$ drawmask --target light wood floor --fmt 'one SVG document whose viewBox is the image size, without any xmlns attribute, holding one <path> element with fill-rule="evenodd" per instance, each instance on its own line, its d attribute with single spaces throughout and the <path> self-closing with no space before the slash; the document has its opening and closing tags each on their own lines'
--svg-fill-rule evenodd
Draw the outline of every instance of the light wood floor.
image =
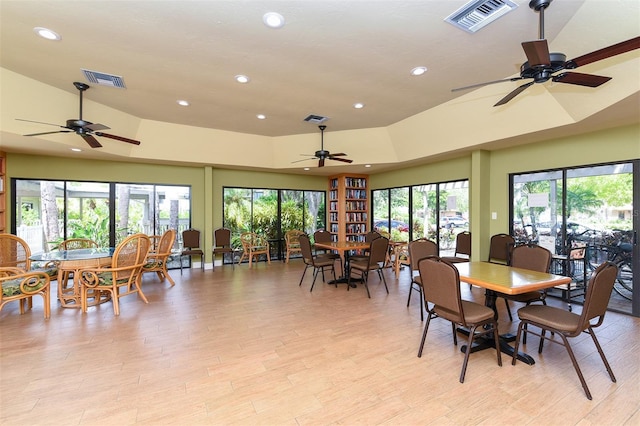
<svg viewBox="0 0 640 426">
<path fill-rule="evenodd" d="M 301 288 L 298 284 L 303 267 L 299 258 L 286 265 L 279 263 L 220 267 L 206 270 L 172 271 L 176 286 L 160 283 L 154 274 L 145 276 L 143 288 L 150 302 L 147 306 L 135 295 L 121 299 L 121 316 L 114 317 L 111 303 L 92 308 L 87 313 L 61 308 L 53 296 L 51 320 L 43 320 L 41 300 L 34 300 L 34 309 L 20 316 L 17 304 L 6 306 L 0 313 L 0 425 L 121 425 L 132 424 L 349 425 L 381 424 L 396 425 L 484 425 L 505 424 L 550 425 L 640 425 L 640 319 L 609 313 L 597 333 L 619 382 L 612 384 L 588 335 L 575 339 L 574 348 L 594 398 L 587 401 L 564 347 L 547 343 L 542 357 L 537 354 L 537 338 L 531 336 L 528 347 L 537 364 L 512 366 L 506 356 L 499 368 L 493 351 L 472 353 L 464 385 L 458 381 L 463 355 L 452 343 L 450 323 L 439 319 L 432 323 L 422 359 L 416 356 L 422 329 L 417 298 L 406 308 L 409 274 L 405 268 L 397 281 L 390 269 L 386 271 L 390 294 L 386 294 L 375 273 L 370 279 L 372 298 L 368 300 L 363 286 L 347 291 L 343 284 L 337 288 L 318 282 L 311 294 L 309 272 Z M 482 290 L 463 285 L 464 297 L 482 300 Z M 500 323 L 502 332 L 516 329 L 502 310 Z"/>
</svg>

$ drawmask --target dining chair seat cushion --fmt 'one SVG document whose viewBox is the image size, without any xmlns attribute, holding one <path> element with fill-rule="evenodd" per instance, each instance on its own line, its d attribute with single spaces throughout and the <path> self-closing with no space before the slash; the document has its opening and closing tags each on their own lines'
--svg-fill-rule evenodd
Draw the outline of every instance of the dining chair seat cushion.
<svg viewBox="0 0 640 426">
<path fill-rule="evenodd" d="M 110 272 L 100 272 L 97 274 L 98 278 L 98 286 L 112 286 L 113 282 L 113 276 L 114 274 Z M 125 278 L 118 279 L 116 282 L 119 284 L 126 283 L 131 278 L 127 277 L 123 277 Z"/>
<path fill-rule="evenodd" d="M 42 272 L 49 276 L 51 278 L 56 278 L 58 273 L 58 268 L 55 266 L 46 266 L 44 267 L 38 267 L 32 268 L 31 267 L 30 272 Z"/>
<path fill-rule="evenodd" d="M 473 302 L 462 300 L 462 307 L 465 320 L 469 323 L 478 323 L 493 318 L 494 312 L 492 309 L 483 305 Z M 451 320 L 452 319 L 456 320 L 458 316 L 449 310 L 436 305 L 434 308 L 435 313 L 440 317 Z"/>
<path fill-rule="evenodd" d="M 314 265 L 317 267 L 332 266 L 335 260 L 327 256 L 323 256 L 321 255 L 319 256 L 315 256 L 314 261 Z"/>
<path fill-rule="evenodd" d="M 142 267 L 145 269 L 162 268 L 164 261 L 160 259 L 159 259 L 148 262 Z"/>
<path fill-rule="evenodd" d="M 518 315 L 521 320 L 529 321 L 529 322 L 546 326 L 557 330 L 570 332 L 576 329 L 579 325 L 581 316 L 566 310 L 544 305 L 529 305 L 518 310 Z"/>
<path fill-rule="evenodd" d="M 16 279 L 4 281 L 2 283 L 2 293 L 4 297 L 8 297 L 23 294 L 20 285 L 26 279 L 22 278 L 23 279 Z M 29 293 L 36 293 L 42 288 L 46 285 L 46 280 L 41 278 L 33 277 L 25 284 L 25 290 Z M 35 281 L 32 280 L 35 278 Z"/>
</svg>

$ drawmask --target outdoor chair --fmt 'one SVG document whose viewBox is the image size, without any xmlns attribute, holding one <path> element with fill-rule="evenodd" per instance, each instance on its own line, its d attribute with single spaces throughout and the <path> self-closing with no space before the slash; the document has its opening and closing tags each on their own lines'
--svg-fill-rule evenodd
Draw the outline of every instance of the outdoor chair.
<svg viewBox="0 0 640 426">
<path fill-rule="evenodd" d="M 172 250 L 175 242 L 176 232 L 174 229 L 167 229 L 162 235 L 155 249 L 149 252 L 147 256 L 145 265 L 143 267 L 143 273 L 156 272 L 158 278 L 163 282 L 166 278 L 170 283 L 172 287 L 176 284 L 168 272 L 167 267 L 168 258 L 172 255 Z"/>
<path fill-rule="evenodd" d="M 81 288 L 81 304 L 83 312 L 87 312 L 89 292 L 92 291 L 97 297 L 101 297 L 100 292 L 110 292 L 114 313 L 117 317 L 120 313 L 119 304 L 119 298 L 137 293 L 144 302 L 149 303 L 141 288 L 142 270 L 145 264 L 150 245 L 150 239 L 144 234 L 140 233 L 129 236 L 118 245 L 113 253 L 111 265 L 107 267 L 93 267 L 83 268 L 78 271 Z"/>
<path fill-rule="evenodd" d="M 299 284 L 301 286 L 307 270 L 309 267 L 313 268 L 313 281 L 309 291 L 312 291 L 319 272 L 321 271 L 323 276 L 323 282 L 324 280 L 324 268 L 331 268 L 336 288 L 337 284 L 335 272 L 335 259 L 324 255 L 315 255 L 312 253 L 311 244 L 309 238 L 306 234 L 303 234 L 298 236 L 299 243 L 305 267 Z"/>
<path fill-rule="evenodd" d="M 520 321 L 515 342 L 514 355 L 511 363 L 515 366 L 520 337 L 524 333 L 530 333 L 540 337 L 538 352 L 542 354 L 544 339 L 561 345 L 566 348 L 575 370 L 579 378 L 586 396 L 591 401 L 592 396 L 579 366 L 568 339 L 581 336 L 583 332 L 590 335 L 612 381 L 616 382 L 615 376 L 595 335 L 594 328 L 599 327 L 603 323 L 609 301 L 618 271 L 617 266 L 610 262 L 604 262 L 594 272 L 587 287 L 587 292 L 581 315 L 560 308 L 543 305 L 532 305 L 524 307 L 518 310 Z M 542 329 L 540 333 L 529 330 L 528 325 Z M 547 331 L 551 332 L 551 338 L 546 335 Z M 592 358 L 584 356 L 584 361 Z M 561 340 L 555 339 L 555 335 L 559 336 Z"/>
<path fill-rule="evenodd" d="M 495 342 L 498 365 L 502 365 L 497 321 L 494 317 L 494 311 L 489 307 L 473 302 L 462 300 L 461 295 L 459 274 L 457 268 L 450 263 L 435 256 L 431 256 L 418 261 L 418 267 L 422 282 L 424 304 L 428 314 L 417 357 L 421 357 L 431 319 L 439 317 L 451 321 L 454 344 L 457 345 L 456 325 L 467 328 L 469 333 L 461 372 L 459 381 L 463 384 L 473 341 L 476 337 L 492 334 Z M 432 308 L 429 308 L 428 303 L 432 303 Z"/>
</svg>

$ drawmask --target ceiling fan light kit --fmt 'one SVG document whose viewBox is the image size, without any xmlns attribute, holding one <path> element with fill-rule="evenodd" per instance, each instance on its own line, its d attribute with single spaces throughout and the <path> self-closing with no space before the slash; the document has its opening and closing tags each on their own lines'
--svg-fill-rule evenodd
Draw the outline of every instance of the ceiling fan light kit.
<svg viewBox="0 0 640 426">
<path fill-rule="evenodd" d="M 73 82 L 74 85 L 79 92 L 79 119 L 67 119 L 65 125 L 60 125 L 24 119 L 16 119 L 16 120 L 60 127 L 66 130 L 61 130 L 28 134 L 23 136 L 37 136 L 49 134 L 74 132 L 80 136 L 93 148 L 103 147 L 94 136 L 105 137 L 111 139 L 136 145 L 140 145 L 140 141 L 105 133 L 99 131 L 109 129 L 109 127 L 99 123 L 94 123 L 83 120 L 83 92 L 91 87 L 83 82 Z"/>
<path fill-rule="evenodd" d="M 595 88 L 609 81 L 611 77 L 564 71 L 572 70 L 581 66 L 634 50 L 640 49 L 640 37 L 633 38 L 592 52 L 567 61 L 565 53 L 549 52 L 548 43 L 544 36 L 544 11 L 551 4 L 552 0 L 530 0 L 529 7 L 539 14 L 539 40 L 520 43 L 528 60 L 520 67 L 520 76 L 498 80 L 452 89 L 452 91 L 464 90 L 504 82 L 510 82 L 527 79 L 533 80 L 526 83 L 513 90 L 495 104 L 494 107 L 504 105 L 535 83 L 544 83 L 550 80 L 555 82 Z"/>
</svg>

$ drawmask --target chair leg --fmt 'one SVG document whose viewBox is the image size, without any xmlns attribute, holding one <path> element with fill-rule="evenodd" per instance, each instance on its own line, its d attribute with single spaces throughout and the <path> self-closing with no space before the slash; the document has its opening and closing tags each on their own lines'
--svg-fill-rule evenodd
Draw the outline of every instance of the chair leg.
<svg viewBox="0 0 640 426">
<path fill-rule="evenodd" d="M 413 285 L 415 284 L 412 281 L 410 284 L 410 288 L 408 294 L 407 307 L 409 307 L 412 294 L 412 292 L 414 289 Z"/>
<path fill-rule="evenodd" d="M 300 287 L 302 283 L 305 276 L 307 270 L 309 266 L 305 264 L 305 268 L 304 268 L 302 276 L 300 281 L 299 285 Z"/>
<path fill-rule="evenodd" d="M 368 298 L 371 298 L 370 293 L 368 286 L 368 271 L 364 272 L 363 271 L 362 277 L 365 287 L 367 291 Z"/>
<path fill-rule="evenodd" d="M 580 369 L 574 354 L 571 348 L 567 338 L 561 332 L 559 334 L 563 341 L 569 355 L 573 364 L 575 370 L 579 378 L 586 396 L 590 400 L 592 400 L 592 397 L 586 382 Z"/>
<path fill-rule="evenodd" d="M 321 268 L 314 267 L 313 281 L 311 286 L 310 288 L 310 292 L 312 292 L 314 286 L 317 278 L 318 273 Z"/>
<path fill-rule="evenodd" d="M 422 356 L 423 349 L 425 342 L 427 333 L 431 318 L 432 318 L 432 313 L 428 311 L 427 321 L 426 321 L 421 341 L 419 348 L 418 354 L 418 358 Z"/>
<path fill-rule="evenodd" d="M 467 341 L 467 345 L 465 350 L 465 354 L 459 381 L 463 383 L 466 372 L 469 356 L 471 352 L 471 347 L 473 342 L 475 331 L 478 326 L 473 326 L 469 331 L 469 335 Z"/>
<path fill-rule="evenodd" d="M 423 296 L 422 289 L 421 285 L 418 289 L 420 299 L 419 303 L 420 305 L 421 321 L 424 321 L 424 315 Z"/>
<path fill-rule="evenodd" d="M 385 277 L 382 269 L 378 269 L 378 273 L 380 277 L 381 277 L 385 287 L 387 295 L 388 293 L 389 295 L 388 285 L 387 287 L 386 279 Z"/>
<path fill-rule="evenodd" d="M 610 366 L 600 345 L 595 335 L 594 330 L 590 327 L 589 326 L 587 333 L 590 334 L 598 351 L 605 366 L 609 374 L 612 381 L 612 382 L 616 382 L 616 379 Z"/>
</svg>

